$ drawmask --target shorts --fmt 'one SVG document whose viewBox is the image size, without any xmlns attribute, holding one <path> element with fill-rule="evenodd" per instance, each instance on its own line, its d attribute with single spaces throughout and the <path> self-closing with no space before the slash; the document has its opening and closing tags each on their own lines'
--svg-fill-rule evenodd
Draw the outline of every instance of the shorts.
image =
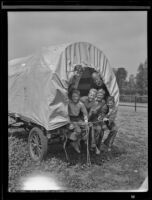
<svg viewBox="0 0 152 200">
<path fill-rule="evenodd" d="M 82 119 L 78 116 L 70 116 L 70 119 L 72 123 L 74 126 L 74 131 L 79 134 L 81 134 L 81 128 L 84 127 L 80 124 L 82 123 L 83 125 L 83 123 Z"/>
</svg>

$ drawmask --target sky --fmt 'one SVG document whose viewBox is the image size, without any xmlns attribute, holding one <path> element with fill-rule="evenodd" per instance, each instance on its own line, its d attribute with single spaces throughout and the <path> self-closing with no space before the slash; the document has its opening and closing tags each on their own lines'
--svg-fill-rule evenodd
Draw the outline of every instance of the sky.
<svg viewBox="0 0 152 200">
<path fill-rule="evenodd" d="M 8 56 L 9 60 L 30 55 L 42 47 L 72 42 L 77 42 L 82 41 L 91 43 L 103 51 L 110 63 L 111 67 L 117 68 L 120 67 L 124 67 L 128 72 L 128 76 L 132 74 L 136 75 L 139 64 L 144 63 L 147 57 L 147 11 L 74 11 L 64 11 L 32 12 L 23 12 L 8 12 Z"/>
</svg>

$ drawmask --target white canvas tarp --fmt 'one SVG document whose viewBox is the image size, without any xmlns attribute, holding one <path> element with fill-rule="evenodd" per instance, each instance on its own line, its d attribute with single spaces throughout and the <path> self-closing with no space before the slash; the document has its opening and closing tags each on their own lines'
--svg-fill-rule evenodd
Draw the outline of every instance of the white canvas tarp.
<svg viewBox="0 0 152 200">
<path fill-rule="evenodd" d="M 46 130 L 52 130 L 59 127 L 63 126 L 69 122 L 68 111 L 68 73 L 73 70 L 74 64 L 83 64 L 81 65 L 94 68 L 99 71 L 102 78 L 108 90 L 110 95 L 114 96 L 117 107 L 119 102 L 119 91 L 115 76 L 112 69 L 109 64 L 108 60 L 101 50 L 89 43 L 83 42 L 77 42 L 77 43 L 54 46 L 43 48 L 38 52 L 30 56 L 18 59 L 15 59 L 9 62 L 8 75 L 9 79 L 8 98 L 9 113 L 16 113 L 22 116 L 24 116 L 30 119 L 36 123 L 46 128 Z"/>
</svg>

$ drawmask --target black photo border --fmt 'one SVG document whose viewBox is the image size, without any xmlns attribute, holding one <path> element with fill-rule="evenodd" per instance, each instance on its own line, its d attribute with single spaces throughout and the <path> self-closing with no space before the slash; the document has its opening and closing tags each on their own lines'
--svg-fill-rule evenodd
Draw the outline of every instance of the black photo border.
<svg viewBox="0 0 152 200">
<path fill-rule="evenodd" d="M 52 200 L 61 199 L 86 199 L 84 198 L 93 199 L 148 199 L 152 199 L 151 184 L 151 167 L 152 159 L 151 146 L 152 137 L 150 133 L 150 117 L 151 103 L 148 103 L 148 168 L 149 188 L 147 192 L 111 192 L 81 193 L 57 192 L 24 192 L 26 193 L 18 192 L 12 193 L 8 191 L 8 27 L 7 14 L 10 10 L 11 12 L 24 11 L 86 11 L 147 11 L 147 35 L 148 69 L 148 88 L 148 102 L 151 102 L 150 92 L 151 78 L 152 71 L 151 58 L 152 58 L 151 51 L 151 46 L 152 42 L 151 40 L 152 30 L 151 32 L 152 23 L 151 16 L 152 18 L 151 7 L 151 0 L 143 1 L 138 0 L 122 1 L 107 1 L 103 0 L 100 4 L 94 1 L 90 2 L 74 1 L 64 1 L 60 3 L 56 1 L 2 1 L 1 4 L 1 43 L 1 69 L 0 75 L 1 87 L 1 113 L 0 127 L 1 143 L 1 166 L 2 164 L 1 173 L 2 177 L 1 190 L 1 199 L 29 199 L 37 199 L 35 200 L 44 199 L 48 199 Z"/>
</svg>

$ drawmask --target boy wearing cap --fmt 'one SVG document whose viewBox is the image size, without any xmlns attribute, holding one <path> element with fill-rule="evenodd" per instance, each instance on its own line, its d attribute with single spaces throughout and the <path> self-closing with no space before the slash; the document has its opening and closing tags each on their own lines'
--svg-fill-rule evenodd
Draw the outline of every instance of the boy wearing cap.
<svg viewBox="0 0 152 200">
<path fill-rule="evenodd" d="M 108 151 L 111 151 L 111 147 L 113 143 L 115 138 L 118 131 L 118 129 L 115 123 L 115 121 L 117 113 L 117 107 L 116 109 L 115 104 L 114 98 L 113 96 L 109 96 L 107 100 L 108 112 L 103 119 L 103 120 L 107 127 L 110 131 L 108 137 L 105 139 L 104 144 L 108 147 Z"/>
<path fill-rule="evenodd" d="M 70 135 L 69 140 L 70 138 L 73 142 L 71 143 L 74 149 L 79 153 L 80 153 L 80 148 L 79 150 L 81 135 L 81 124 L 85 121 L 87 124 L 88 120 L 88 114 L 86 109 L 84 105 L 80 100 L 80 91 L 78 90 L 73 90 L 71 95 L 71 100 L 69 102 L 68 108 L 70 121 L 73 123 L 74 127 L 74 132 Z M 81 119 L 80 114 L 81 111 L 83 115 L 83 119 Z M 84 121 L 82 120 L 84 119 Z"/>
</svg>

